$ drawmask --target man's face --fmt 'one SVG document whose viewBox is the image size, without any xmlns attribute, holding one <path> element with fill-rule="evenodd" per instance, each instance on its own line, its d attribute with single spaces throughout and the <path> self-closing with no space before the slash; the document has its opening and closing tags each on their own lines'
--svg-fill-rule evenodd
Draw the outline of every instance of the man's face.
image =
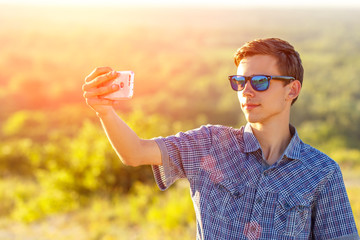
<svg viewBox="0 0 360 240">
<path fill-rule="evenodd" d="M 285 120 L 289 117 L 289 111 L 291 103 L 286 97 L 289 92 L 289 87 L 284 85 L 283 81 L 275 80 L 271 80 L 269 88 L 264 91 L 256 91 L 251 87 L 249 80 L 246 84 L 244 89 L 238 92 L 238 96 L 242 110 L 248 123 L 261 123 L 263 124 L 272 121 L 281 122 Z M 253 56 L 247 57 L 241 60 L 237 70 L 237 75 L 251 76 L 254 75 L 282 75 L 278 69 L 276 58 L 269 55 L 255 55 Z"/>
</svg>

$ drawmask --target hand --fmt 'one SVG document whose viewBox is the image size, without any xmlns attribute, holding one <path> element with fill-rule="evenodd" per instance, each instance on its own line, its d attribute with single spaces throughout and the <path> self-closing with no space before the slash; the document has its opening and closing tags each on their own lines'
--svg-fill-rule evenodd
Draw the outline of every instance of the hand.
<svg viewBox="0 0 360 240">
<path fill-rule="evenodd" d="M 84 93 L 83 95 L 85 99 L 87 104 L 96 112 L 98 116 L 105 115 L 111 111 L 113 111 L 113 107 L 117 102 L 112 100 L 102 98 L 103 95 L 117 91 L 119 87 L 118 85 L 109 84 L 110 81 L 115 79 L 119 74 L 108 67 L 98 67 L 91 73 L 85 78 L 85 84 L 81 87 Z"/>
</svg>

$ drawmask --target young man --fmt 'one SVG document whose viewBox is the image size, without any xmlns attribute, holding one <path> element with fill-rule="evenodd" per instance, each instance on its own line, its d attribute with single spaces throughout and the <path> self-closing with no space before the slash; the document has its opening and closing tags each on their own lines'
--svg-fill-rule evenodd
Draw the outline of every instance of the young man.
<svg viewBox="0 0 360 240">
<path fill-rule="evenodd" d="M 135 166 L 147 164 L 152 166 L 156 181 L 161 190 L 165 190 L 179 178 L 186 178 L 190 181 L 191 195 L 196 213 L 197 227 L 197 239 L 359 239 L 354 220 L 339 166 L 329 157 L 301 141 L 294 127 L 289 124 L 291 106 L 297 98 L 300 92 L 303 78 L 303 69 L 299 55 L 288 42 L 274 38 L 255 40 L 247 43 L 235 53 L 235 63 L 237 67 L 237 75 L 229 76 L 231 86 L 238 94 L 240 105 L 248 123 L 239 129 L 222 126 L 209 125 L 173 136 L 148 140 L 141 139 L 118 117 L 112 106 L 122 103 L 103 99 L 101 95 L 117 90 L 116 86 L 98 87 L 103 83 L 115 79 L 116 73 L 109 68 L 98 68 L 87 77 L 83 89 L 87 104 L 95 110 L 115 150 L 124 164 Z"/>
</svg>

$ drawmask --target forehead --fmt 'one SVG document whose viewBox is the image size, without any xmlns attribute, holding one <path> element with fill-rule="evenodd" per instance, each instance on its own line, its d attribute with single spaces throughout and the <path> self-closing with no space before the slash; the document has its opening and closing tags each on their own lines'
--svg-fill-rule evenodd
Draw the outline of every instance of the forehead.
<svg viewBox="0 0 360 240">
<path fill-rule="evenodd" d="M 270 55 L 256 55 L 252 56 L 246 57 L 240 61 L 237 72 L 238 75 L 248 75 L 246 76 L 253 75 L 261 74 L 270 75 L 281 75 L 279 71 L 276 58 Z"/>
</svg>

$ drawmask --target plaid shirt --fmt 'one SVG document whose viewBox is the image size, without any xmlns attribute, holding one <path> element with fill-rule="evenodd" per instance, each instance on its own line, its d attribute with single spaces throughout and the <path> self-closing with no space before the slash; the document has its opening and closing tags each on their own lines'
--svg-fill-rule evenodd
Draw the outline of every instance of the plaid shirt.
<svg viewBox="0 0 360 240">
<path fill-rule="evenodd" d="M 271 166 L 265 166 L 260 145 L 255 137 L 249 124 L 239 129 L 234 129 L 229 127 L 208 125 L 197 129 L 164 138 L 155 139 L 161 150 L 163 165 L 159 166 L 152 166 L 156 181 L 161 190 L 165 190 L 179 178 L 187 178 L 190 183 L 191 196 L 194 204 L 197 223 L 197 239 L 220 240 L 245 239 L 359 239 L 350 205 L 339 166 L 326 155 L 304 143 L 299 139 L 296 129 L 290 126 L 293 136 L 281 159 Z"/>
</svg>

